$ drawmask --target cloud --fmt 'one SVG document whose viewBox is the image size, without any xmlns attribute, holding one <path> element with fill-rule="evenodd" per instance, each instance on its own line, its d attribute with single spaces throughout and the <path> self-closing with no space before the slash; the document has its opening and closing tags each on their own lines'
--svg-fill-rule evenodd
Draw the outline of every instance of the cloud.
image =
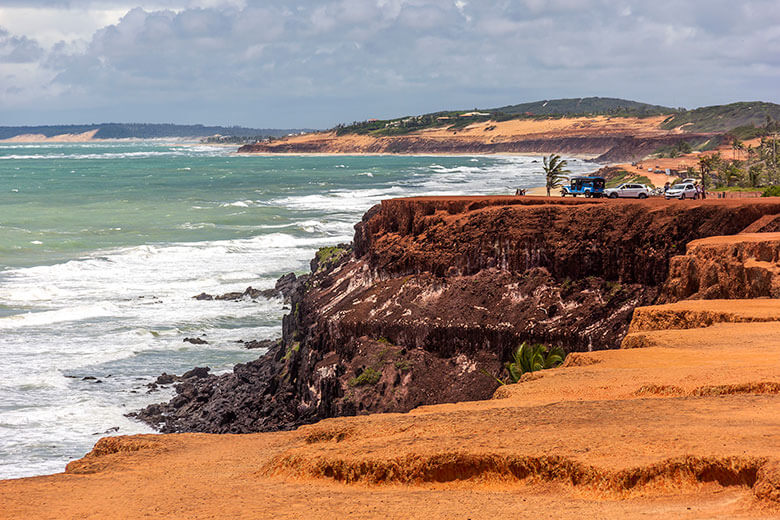
<svg viewBox="0 0 780 520">
<path fill-rule="evenodd" d="M 20 8 L 39 10 L 45 21 L 48 13 L 82 13 L 88 23 L 55 33 L 27 24 L 21 32 L 0 34 L 0 60 L 26 60 L 37 67 L 37 74 L 17 73 L 0 101 L 0 111 L 18 107 L 16 118 L 25 108 L 14 93 L 34 86 L 45 95 L 34 104 L 52 113 L 80 113 L 103 119 L 200 117 L 203 122 L 232 122 L 264 126 L 327 126 L 346 120 L 461 107 L 488 107 L 540 98 L 610 95 L 672 105 L 694 105 L 758 98 L 779 102 L 776 86 L 780 81 L 780 17 L 771 0 L 726 1 L 554 0 L 327 0 L 267 1 L 237 0 L 159 0 L 154 2 L 53 0 L 17 3 Z M 49 84 L 33 84 L 45 77 Z"/>
<path fill-rule="evenodd" d="M 30 63 L 35 62 L 43 56 L 44 52 L 37 42 L 24 36 L 12 36 L 5 30 L 0 27 L 0 62 L 7 63 Z"/>
</svg>

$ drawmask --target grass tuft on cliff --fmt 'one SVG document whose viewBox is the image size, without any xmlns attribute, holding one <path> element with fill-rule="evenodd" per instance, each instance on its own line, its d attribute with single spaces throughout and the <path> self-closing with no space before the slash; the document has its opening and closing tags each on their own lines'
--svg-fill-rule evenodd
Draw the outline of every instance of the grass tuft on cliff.
<svg viewBox="0 0 780 520">
<path fill-rule="evenodd" d="M 323 269 L 328 269 L 344 257 L 344 255 L 349 253 L 349 249 L 341 246 L 324 247 L 319 249 L 315 254 L 315 258 L 311 267 L 313 273 Z"/>
<path fill-rule="evenodd" d="M 369 367 L 364 370 L 358 376 L 353 378 L 348 381 L 349 386 L 354 387 L 368 385 L 372 385 L 377 384 L 381 377 L 381 373 L 372 367 Z"/>
</svg>

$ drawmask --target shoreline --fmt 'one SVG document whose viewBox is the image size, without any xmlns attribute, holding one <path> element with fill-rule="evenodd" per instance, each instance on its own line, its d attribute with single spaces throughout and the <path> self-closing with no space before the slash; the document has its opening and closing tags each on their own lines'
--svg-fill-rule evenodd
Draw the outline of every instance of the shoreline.
<svg viewBox="0 0 780 520">
<path fill-rule="evenodd" d="M 64 474 L 0 481 L 0 497 L 12 518 L 80 518 L 86 515 L 214 517 L 220 513 L 235 518 L 271 518 L 286 514 L 343 517 L 365 508 L 365 517 L 405 518 L 411 508 L 421 517 L 448 518 L 473 510 L 495 517 L 522 492 L 527 510 L 569 518 L 600 516 L 637 518 L 662 508 L 672 516 L 761 518 L 777 509 L 779 439 L 771 434 L 775 422 L 766 419 L 777 404 L 778 367 L 765 361 L 780 348 L 773 339 L 780 330 L 780 303 L 757 292 L 736 296 L 739 276 L 718 282 L 734 291 L 717 300 L 684 299 L 691 284 L 681 280 L 667 289 L 682 298 L 675 303 L 637 305 L 621 348 L 572 351 L 563 366 L 493 390 L 483 400 L 461 400 L 413 408 L 405 413 L 373 413 L 327 418 L 294 430 L 241 435 L 159 434 L 102 438 L 89 454 L 69 464 Z M 385 226 L 362 245 L 364 256 L 315 270 L 312 301 L 326 301 L 329 289 L 358 278 L 370 247 L 379 259 L 387 249 L 384 239 L 398 219 L 410 215 L 429 230 L 440 224 L 424 220 L 430 209 L 443 209 L 463 220 L 448 225 L 464 251 L 483 240 L 477 225 L 490 220 L 497 235 L 508 228 L 506 237 L 534 225 L 563 257 L 558 260 L 576 270 L 590 250 L 577 251 L 563 230 L 573 222 L 589 223 L 618 255 L 612 259 L 626 267 L 634 265 L 630 251 L 622 247 L 622 232 L 635 224 L 638 209 L 651 227 L 641 236 L 650 241 L 677 224 L 704 235 L 709 224 L 718 223 L 717 233 L 688 243 L 687 260 L 701 266 L 730 259 L 733 268 L 751 268 L 750 255 L 758 246 L 780 252 L 780 233 L 736 234 L 748 221 L 765 225 L 768 219 L 738 208 L 747 205 L 780 219 L 780 199 L 755 202 L 718 201 L 626 201 L 614 204 L 559 200 L 507 203 L 503 198 L 420 198 L 389 201 L 375 224 Z M 348 379 L 359 366 L 377 366 L 382 378 L 374 385 L 348 385 L 355 402 L 393 387 L 394 375 L 430 368 L 425 378 L 451 369 L 434 385 L 472 376 L 467 388 L 484 379 L 470 366 L 500 369 L 501 364 L 483 357 L 430 366 L 424 350 L 398 344 L 392 330 L 381 328 L 395 319 L 371 324 L 375 339 L 361 339 L 354 361 L 342 375 Z M 459 314 L 445 309 L 454 321 L 474 318 L 475 323 L 448 323 L 449 328 L 484 324 L 507 318 L 504 306 L 483 305 L 484 294 L 494 301 L 510 301 L 495 292 L 510 282 L 511 273 L 462 276 L 444 271 L 451 292 L 417 310 L 414 322 L 436 327 L 436 314 L 456 296 L 463 299 Z M 395 292 L 410 291 L 411 298 L 388 300 L 383 292 L 343 294 L 352 320 L 386 302 L 420 302 L 420 296 L 437 299 L 433 278 L 395 276 Z M 280 348 L 267 362 L 288 364 L 283 374 L 304 375 L 291 369 L 328 351 L 307 342 L 307 330 L 301 327 L 298 347 Z M 398 234 L 423 263 L 432 256 L 451 266 L 449 243 L 409 230 Z M 607 299 L 625 298 L 636 284 L 596 283 L 584 270 L 564 283 L 585 295 L 597 291 Z M 514 280 L 528 299 L 540 281 L 525 271 Z M 558 320 L 570 309 L 594 304 L 561 305 L 556 296 L 540 307 L 559 306 Z M 721 213 L 703 224 L 695 208 L 705 206 Z M 311 380 L 300 387 L 321 391 L 334 386 Z M 236 381 L 256 378 L 249 364 L 242 367 Z M 310 374 L 330 378 L 327 365 L 322 365 Z M 318 316 L 308 315 L 292 327 L 315 323 Z M 225 377 L 213 387 L 232 393 Z M 489 249 L 481 253 L 490 257 L 507 254 Z M 510 256 L 523 256 L 524 246 L 517 246 Z M 300 303 L 309 314 L 323 309 Z M 654 266 L 645 266 L 646 273 L 660 275 Z M 669 240 L 665 254 L 677 254 Z M 543 294 L 558 282 L 547 280 Z M 527 246 L 544 252 L 543 243 Z M 676 219 L 657 218 L 659 211 Z M 326 310 L 321 323 L 331 323 Z M 485 351 L 501 350 L 493 343 Z"/>
<path fill-rule="evenodd" d="M 550 155 L 549 153 L 531 152 L 523 152 L 477 153 L 473 152 L 463 153 L 456 153 L 452 152 L 444 153 L 434 153 L 430 152 L 422 153 L 400 153 L 344 152 L 313 152 L 309 153 L 299 152 L 283 152 L 279 153 L 261 152 L 236 152 L 237 156 L 256 157 L 368 157 L 398 156 L 399 157 L 494 157 L 498 158 L 505 157 L 545 157 Z M 581 160 L 588 162 L 593 160 L 599 156 L 598 154 L 560 154 L 562 157 Z M 594 163 L 603 166 L 605 165 L 601 163 Z"/>
</svg>

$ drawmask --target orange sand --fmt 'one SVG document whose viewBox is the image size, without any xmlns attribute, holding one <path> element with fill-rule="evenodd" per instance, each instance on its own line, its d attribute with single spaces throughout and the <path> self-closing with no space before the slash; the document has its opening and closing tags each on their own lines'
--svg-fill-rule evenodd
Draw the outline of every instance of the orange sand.
<svg viewBox="0 0 780 520">
<path fill-rule="evenodd" d="M 526 376 L 527 381 L 499 388 L 493 400 L 421 407 L 407 414 L 386 414 L 326 420 L 291 432 L 233 436 L 195 434 L 106 438 L 86 457 L 69 465 L 67 474 L 0 482 L 0 518 L 435 518 L 711 518 L 776 518 L 780 513 L 780 325 L 780 303 L 776 300 L 695 301 L 640 309 L 644 325 L 634 327 L 626 342 L 646 347 L 571 355 L 565 367 Z M 653 331 L 652 323 L 671 323 L 670 314 L 710 312 L 717 322 L 708 327 Z M 717 317 L 733 315 L 760 322 L 730 323 Z"/>
<path fill-rule="evenodd" d="M 513 120 L 501 122 L 490 121 L 482 123 L 476 123 L 464 128 L 457 129 L 439 128 L 429 129 L 403 136 L 380 138 L 385 140 L 402 139 L 417 136 L 430 140 L 450 141 L 454 139 L 468 143 L 495 143 L 508 142 L 524 139 L 550 139 L 572 137 L 587 137 L 617 135 L 630 135 L 638 138 L 665 135 L 671 133 L 658 128 L 665 116 L 646 118 L 628 118 L 598 116 L 590 118 L 585 117 L 535 120 Z M 370 150 L 376 143 L 377 138 L 365 135 L 351 134 L 336 136 L 335 132 L 318 132 L 284 138 L 284 144 L 306 149 L 307 145 L 327 143 L 323 150 L 329 153 L 348 153 L 353 154 L 361 150 Z"/>
</svg>

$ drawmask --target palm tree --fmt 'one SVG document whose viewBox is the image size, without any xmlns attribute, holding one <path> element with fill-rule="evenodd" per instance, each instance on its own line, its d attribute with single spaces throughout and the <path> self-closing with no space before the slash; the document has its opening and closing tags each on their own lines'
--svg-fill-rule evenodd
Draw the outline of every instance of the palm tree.
<svg viewBox="0 0 780 520">
<path fill-rule="evenodd" d="M 743 150 L 744 148 L 744 143 L 741 141 L 736 137 L 734 137 L 732 141 L 733 159 L 733 160 L 737 160 L 737 150 Z"/>
<path fill-rule="evenodd" d="M 720 153 L 710 155 L 702 156 L 699 159 L 699 166 L 701 174 L 702 184 L 705 189 L 709 188 L 712 173 L 719 168 L 721 161 Z"/>
<path fill-rule="evenodd" d="M 551 190 L 560 187 L 562 179 L 565 175 L 571 173 L 569 170 L 564 169 L 567 165 L 567 161 L 561 159 L 560 155 L 556 154 L 553 154 L 548 157 L 543 157 L 543 167 L 546 179 L 546 188 L 548 198 L 551 194 Z"/>
</svg>

